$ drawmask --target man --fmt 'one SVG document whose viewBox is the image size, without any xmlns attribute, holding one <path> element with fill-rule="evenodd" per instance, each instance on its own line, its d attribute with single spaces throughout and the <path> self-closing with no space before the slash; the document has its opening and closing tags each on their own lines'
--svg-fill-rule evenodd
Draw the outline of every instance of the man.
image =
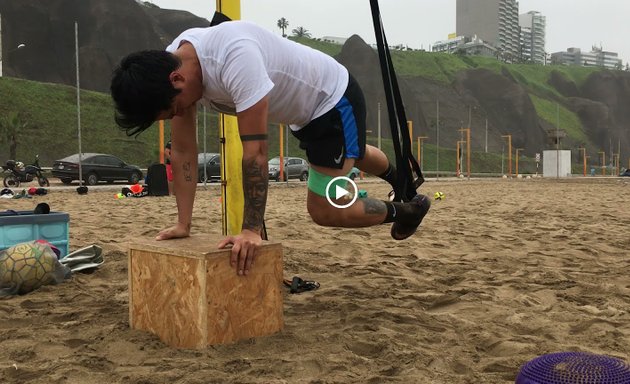
<svg viewBox="0 0 630 384">
<path fill-rule="evenodd" d="M 173 176 L 171 160 L 171 141 L 169 140 L 166 144 L 164 148 L 165 166 L 166 171 L 167 179 L 169 194 L 174 194 L 173 185 Z"/>
<path fill-rule="evenodd" d="M 346 69 L 330 56 L 280 37 L 249 22 L 235 21 L 208 28 L 196 28 L 185 31 L 164 51 L 145 51 L 132 54 L 123 59 L 113 76 L 111 90 L 117 109 L 116 122 L 130 135 L 139 134 L 158 119 L 172 119 L 172 160 L 179 219 L 175 225 L 160 232 L 157 236 L 159 240 L 189 236 L 197 176 L 196 102 L 200 101 L 220 112 L 236 115 L 243 148 L 244 217 L 241 234 L 225 238 L 218 247 L 232 245 L 231 262 L 239 275 L 247 274 L 255 258 L 256 250 L 261 244 L 261 233 L 268 189 L 268 161 L 267 126 L 269 122 L 288 123 L 306 153 L 311 166 L 308 183 L 307 210 L 318 225 L 344 227 L 364 227 L 392 222 L 392 238 L 401 240 L 413 235 L 429 208 L 430 200 L 421 194 L 408 203 L 361 199 L 346 209 L 334 208 L 326 199 L 326 185 L 336 176 L 346 176 L 355 165 L 363 171 L 380 177 L 392 184 L 396 185 L 396 171 L 382 151 L 365 143 L 365 103 L 361 89 Z"/>
</svg>

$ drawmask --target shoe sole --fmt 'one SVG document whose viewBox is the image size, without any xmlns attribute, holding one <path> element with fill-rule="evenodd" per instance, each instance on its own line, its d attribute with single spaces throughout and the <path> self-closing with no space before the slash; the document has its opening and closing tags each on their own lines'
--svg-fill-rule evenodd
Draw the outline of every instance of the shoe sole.
<svg viewBox="0 0 630 384">
<path fill-rule="evenodd" d="M 430 209 L 431 203 L 430 199 L 424 195 L 418 194 L 412 199 L 412 203 L 415 200 L 422 199 L 417 203 L 423 208 L 424 212 L 420 217 L 417 225 L 413 226 L 405 226 L 399 223 L 393 223 L 391 229 L 390 233 L 392 237 L 396 240 L 403 240 L 409 237 L 415 233 L 422 222 L 424 218 Z"/>
</svg>

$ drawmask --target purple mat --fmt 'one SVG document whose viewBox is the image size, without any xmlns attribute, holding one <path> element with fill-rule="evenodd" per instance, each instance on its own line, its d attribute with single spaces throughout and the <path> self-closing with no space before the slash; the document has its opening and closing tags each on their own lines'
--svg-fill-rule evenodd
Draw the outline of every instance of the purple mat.
<svg viewBox="0 0 630 384">
<path fill-rule="evenodd" d="M 630 384 L 630 366 L 622 360 L 612 357 L 582 352 L 559 352 L 540 356 L 524 364 L 521 368 L 516 380 L 516 384 Z"/>
</svg>

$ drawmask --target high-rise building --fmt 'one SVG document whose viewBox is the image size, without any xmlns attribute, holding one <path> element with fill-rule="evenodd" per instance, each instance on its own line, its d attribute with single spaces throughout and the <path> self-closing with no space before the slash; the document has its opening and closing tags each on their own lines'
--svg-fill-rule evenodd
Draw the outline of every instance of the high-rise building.
<svg viewBox="0 0 630 384">
<path fill-rule="evenodd" d="M 520 42 L 519 9 L 518 2 L 514 0 L 457 0 L 456 7 L 456 34 L 459 36 L 476 36 L 484 41 L 493 45 L 497 48 L 500 55 L 507 61 L 514 61 L 520 58 Z"/>
<path fill-rule="evenodd" d="M 535 11 L 531 11 L 519 16 L 519 23 L 521 30 L 521 56 L 524 61 L 529 61 L 541 64 L 546 64 L 545 37 L 546 21 L 546 17 L 539 12 Z"/>
</svg>

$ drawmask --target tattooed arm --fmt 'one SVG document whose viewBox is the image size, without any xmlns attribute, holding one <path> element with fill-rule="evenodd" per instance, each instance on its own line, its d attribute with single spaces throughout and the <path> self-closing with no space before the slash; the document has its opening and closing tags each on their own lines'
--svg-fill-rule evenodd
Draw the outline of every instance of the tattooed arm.
<svg viewBox="0 0 630 384">
<path fill-rule="evenodd" d="M 171 133 L 172 146 L 171 151 L 171 161 L 173 172 L 173 181 L 178 211 L 178 216 L 177 223 L 173 226 L 162 231 L 157 235 L 156 239 L 161 240 L 172 238 L 185 237 L 189 236 L 195 195 L 197 184 L 197 147 L 195 123 L 196 115 L 196 105 L 193 105 L 180 116 L 176 116 L 172 118 Z"/>
<path fill-rule="evenodd" d="M 237 114 L 240 135 L 243 147 L 243 172 L 244 214 L 241 234 L 224 239 L 219 245 L 220 249 L 232 243 L 231 263 L 239 275 L 248 274 L 252 264 L 255 260 L 257 249 L 262 244 L 261 233 L 267 198 L 268 182 L 268 158 L 267 125 L 268 98 L 265 97 L 247 110 Z"/>
</svg>

